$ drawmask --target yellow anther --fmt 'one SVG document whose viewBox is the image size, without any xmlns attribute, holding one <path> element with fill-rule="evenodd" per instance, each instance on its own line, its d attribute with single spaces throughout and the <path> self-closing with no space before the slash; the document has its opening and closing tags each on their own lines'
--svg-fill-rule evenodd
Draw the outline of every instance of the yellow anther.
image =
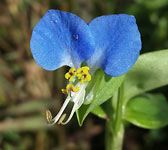
<svg viewBox="0 0 168 150">
<path fill-rule="evenodd" d="M 63 92 L 61 93 L 68 94 L 70 92 L 75 92 L 76 94 L 79 90 L 79 86 L 78 86 L 75 88 L 73 84 L 69 84 L 65 87 L 67 88 L 65 89 L 60 90 Z"/>
<path fill-rule="evenodd" d="M 73 92 L 77 93 L 78 92 L 80 87 L 78 86 L 75 88 L 73 88 Z"/>
<path fill-rule="evenodd" d="M 65 118 L 66 116 L 65 112 L 61 117 L 58 122 L 58 124 L 61 124 Z"/>
<path fill-rule="evenodd" d="M 88 72 L 87 74 L 83 74 L 81 78 L 81 84 L 85 83 L 84 82 L 84 81 L 88 81 L 88 83 L 91 79 L 91 76 Z"/>
<path fill-rule="evenodd" d="M 83 73 L 86 73 L 91 69 L 87 66 L 86 66 L 79 68 L 77 71 L 77 77 L 80 79 Z"/>
<path fill-rule="evenodd" d="M 77 70 L 77 74 L 75 75 L 79 78 L 77 79 L 81 79 L 81 84 L 85 83 L 84 82 L 84 81 L 88 81 L 88 83 L 91 79 L 91 76 L 89 72 L 87 72 L 91 69 L 87 66 L 83 67 L 82 67 Z"/>
<path fill-rule="evenodd" d="M 61 89 L 62 93 L 64 94 L 68 94 L 68 93 L 67 89 Z"/>
<path fill-rule="evenodd" d="M 76 77 L 76 71 L 75 73 L 76 68 L 72 68 L 65 74 L 65 78 L 69 80 L 71 82 L 73 79 L 75 75 Z"/>
<path fill-rule="evenodd" d="M 52 115 L 50 111 L 48 110 L 46 110 L 46 118 L 49 124 L 50 123 L 52 122 Z"/>
</svg>

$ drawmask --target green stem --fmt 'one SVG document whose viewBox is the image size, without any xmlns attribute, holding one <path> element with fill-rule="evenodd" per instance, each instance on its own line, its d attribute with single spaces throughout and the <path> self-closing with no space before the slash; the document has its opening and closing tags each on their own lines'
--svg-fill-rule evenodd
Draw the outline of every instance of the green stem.
<svg viewBox="0 0 168 150">
<path fill-rule="evenodd" d="M 124 108 L 123 104 L 124 88 L 124 84 L 122 84 L 118 91 L 117 103 L 116 110 L 114 112 L 114 117 L 112 117 L 107 121 L 106 128 L 106 150 L 122 150 L 123 139 L 124 135 L 124 127 L 122 118 L 123 116 L 123 106 Z M 113 115 L 112 113 L 111 116 Z"/>
</svg>

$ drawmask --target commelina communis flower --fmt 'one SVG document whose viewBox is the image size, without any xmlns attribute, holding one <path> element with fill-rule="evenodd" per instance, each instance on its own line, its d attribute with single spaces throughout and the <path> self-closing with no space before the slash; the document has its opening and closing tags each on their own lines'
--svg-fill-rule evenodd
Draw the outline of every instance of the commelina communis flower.
<svg viewBox="0 0 168 150">
<path fill-rule="evenodd" d="M 65 74 L 65 78 L 70 81 L 69 82 L 65 89 L 62 89 L 62 93 L 67 94 L 67 97 L 60 110 L 57 115 L 53 118 L 50 111 L 46 111 L 47 120 L 51 124 L 57 123 L 62 124 L 67 124 L 71 119 L 76 110 L 80 108 L 85 102 L 86 90 L 88 84 L 92 79 L 94 73 L 97 69 L 102 68 L 106 74 L 113 77 L 120 76 L 126 73 L 135 63 L 138 58 L 140 52 L 141 46 L 141 40 L 136 21 L 134 16 L 125 14 L 111 15 L 107 15 L 98 17 L 87 23 L 74 14 L 57 10 L 48 10 L 47 12 L 40 20 L 36 25 L 33 30 L 30 45 L 32 54 L 35 60 L 40 66 L 46 70 L 51 71 L 55 70 L 63 66 L 67 66 L 71 67 L 68 73 Z M 66 114 L 63 112 L 71 100 L 74 104 L 70 114 L 67 120 L 65 122 Z M 80 67 L 84 61 L 87 65 L 87 66 Z"/>
</svg>

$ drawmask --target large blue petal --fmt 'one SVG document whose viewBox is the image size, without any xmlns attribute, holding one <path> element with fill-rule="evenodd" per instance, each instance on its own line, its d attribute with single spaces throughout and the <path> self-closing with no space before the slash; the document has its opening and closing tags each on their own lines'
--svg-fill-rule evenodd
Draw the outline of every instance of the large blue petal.
<svg viewBox="0 0 168 150">
<path fill-rule="evenodd" d="M 141 43 L 140 34 L 138 30 L 134 16 L 122 14 L 118 15 L 111 15 L 103 16 L 96 18 L 93 20 L 88 24 L 90 28 L 92 31 L 92 33 L 95 38 L 96 45 L 95 49 L 96 49 L 92 57 L 87 61 L 89 65 L 93 67 L 94 68 L 102 67 L 104 70 L 106 74 L 113 76 L 119 76 L 125 73 L 133 66 L 137 59 L 138 58 L 141 47 Z"/>
<path fill-rule="evenodd" d="M 81 62 L 86 61 L 93 53 L 94 48 L 92 46 L 94 42 L 93 41 L 92 35 L 88 26 L 85 22 L 75 15 L 70 13 L 64 12 L 57 10 L 49 10 L 45 15 L 38 23 L 35 27 L 32 34 L 31 41 L 31 48 L 32 54 L 37 63 L 42 67 L 47 70 L 55 70 L 60 67 L 66 65 L 71 66 L 80 67 Z"/>
</svg>

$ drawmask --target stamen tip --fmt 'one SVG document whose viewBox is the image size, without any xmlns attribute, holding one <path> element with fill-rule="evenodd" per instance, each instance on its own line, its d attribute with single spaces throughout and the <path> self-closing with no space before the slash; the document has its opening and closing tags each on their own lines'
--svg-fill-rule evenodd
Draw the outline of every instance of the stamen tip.
<svg viewBox="0 0 168 150">
<path fill-rule="evenodd" d="M 65 118 L 66 116 L 65 112 L 60 118 L 58 122 L 58 124 L 61 124 Z"/>
<path fill-rule="evenodd" d="M 50 111 L 51 110 L 46 110 L 46 119 L 48 123 L 51 123 L 53 119 L 52 120 L 52 115 Z"/>
</svg>

